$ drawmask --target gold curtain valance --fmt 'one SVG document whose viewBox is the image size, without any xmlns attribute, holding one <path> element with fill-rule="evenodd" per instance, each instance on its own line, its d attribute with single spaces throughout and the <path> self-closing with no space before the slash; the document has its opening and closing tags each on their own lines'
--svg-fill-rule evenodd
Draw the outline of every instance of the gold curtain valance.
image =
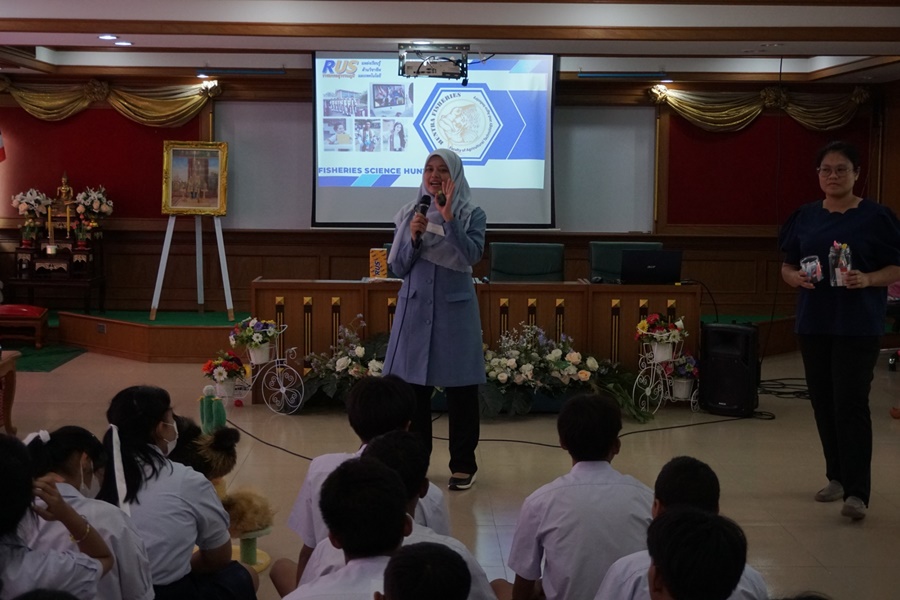
<svg viewBox="0 0 900 600">
<path fill-rule="evenodd" d="M 844 126 L 853 118 L 859 105 L 868 100 L 869 94 L 865 89 L 857 87 L 850 94 L 828 94 L 790 93 L 782 88 L 774 87 L 765 88 L 758 93 L 739 93 L 691 92 L 667 89 L 664 85 L 656 85 L 648 91 L 656 104 L 668 104 L 674 111 L 702 129 L 709 131 L 737 131 L 747 126 L 766 108 L 779 108 L 806 128 L 817 131 L 826 131 Z"/>
<path fill-rule="evenodd" d="M 221 91 L 218 86 L 193 85 L 146 88 L 116 87 L 104 82 L 92 80 L 85 84 L 41 84 L 15 85 L 6 77 L 0 76 L 0 92 L 8 92 L 23 109 L 36 118 L 51 121 L 63 120 L 86 109 L 92 103 L 105 101 L 121 114 L 140 124 L 158 127 L 176 127 L 184 124 L 199 113 L 209 99 L 218 95 Z"/>
</svg>

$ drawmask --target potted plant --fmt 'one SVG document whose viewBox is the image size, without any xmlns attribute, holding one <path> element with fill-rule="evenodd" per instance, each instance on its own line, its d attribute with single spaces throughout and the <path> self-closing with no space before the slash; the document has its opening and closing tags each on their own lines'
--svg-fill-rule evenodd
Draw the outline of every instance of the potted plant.
<svg viewBox="0 0 900 600">
<path fill-rule="evenodd" d="M 35 239 L 42 225 L 41 218 L 46 215 L 51 201 L 46 195 L 34 188 L 32 188 L 27 191 L 12 196 L 12 206 L 17 209 L 19 215 L 26 218 L 25 222 L 21 227 L 22 243 L 23 247 L 30 247 Z"/>
<path fill-rule="evenodd" d="M 281 332 L 273 320 L 261 320 L 254 317 L 249 317 L 236 324 L 229 335 L 229 342 L 233 348 L 246 348 L 250 355 L 250 362 L 257 365 L 264 364 L 270 360 L 270 344 Z"/>
<path fill-rule="evenodd" d="M 635 338 L 645 346 L 644 352 L 652 362 L 664 362 L 672 360 L 677 353 L 676 345 L 681 343 L 687 335 L 683 323 L 683 317 L 672 321 L 666 320 L 658 313 L 651 313 L 637 324 Z"/>
<path fill-rule="evenodd" d="M 556 405 L 572 394 L 582 392 L 597 392 L 604 388 L 614 396 L 625 413 L 640 422 L 645 422 L 652 416 L 635 406 L 630 390 L 634 382 L 633 375 L 622 370 L 619 365 L 607 360 L 598 360 L 591 356 L 585 357 L 575 350 L 572 337 L 562 334 L 558 342 L 549 337 L 539 326 L 520 323 L 519 327 L 510 330 L 501 335 L 496 349 L 485 348 L 485 368 L 488 382 L 480 388 L 482 414 L 492 416 L 504 412 L 523 414 L 529 412 L 537 401 L 543 398 Z"/>
<path fill-rule="evenodd" d="M 245 374 L 244 365 L 240 358 L 233 351 L 219 351 L 216 357 L 204 363 L 202 369 L 204 376 L 210 379 L 215 383 L 216 389 L 216 393 L 221 397 L 228 399 L 233 398 L 235 383 L 238 378 L 242 378 Z"/>
<path fill-rule="evenodd" d="M 684 352 L 672 361 L 666 364 L 666 371 L 672 378 L 672 395 L 675 400 L 686 400 L 690 399 L 692 394 L 695 380 L 699 379 L 699 371 L 695 357 L 690 352 Z"/>
<path fill-rule="evenodd" d="M 321 392 L 330 399 L 342 399 L 351 386 L 359 379 L 366 376 L 381 376 L 384 362 L 383 357 L 386 350 L 387 336 L 383 335 L 375 336 L 364 343 L 359 336 L 358 329 L 366 326 L 361 314 L 357 316 L 349 326 L 340 325 L 338 329 L 337 343 L 331 347 L 331 352 L 311 353 L 304 358 L 310 368 L 304 380 L 305 394 L 311 399 L 317 392 Z"/>
</svg>

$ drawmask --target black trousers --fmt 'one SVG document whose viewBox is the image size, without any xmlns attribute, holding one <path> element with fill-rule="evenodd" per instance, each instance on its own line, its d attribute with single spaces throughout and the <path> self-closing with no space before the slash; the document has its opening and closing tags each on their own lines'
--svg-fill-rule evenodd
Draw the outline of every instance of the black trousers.
<svg viewBox="0 0 900 600">
<path fill-rule="evenodd" d="M 444 388 L 447 398 L 449 426 L 449 447 L 450 455 L 449 468 L 452 473 L 474 474 L 477 470 L 475 452 L 480 434 L 480 414 L 477 385 Z M 411 424 L 410 431 L 419 435 L 430 456 L 432 448 L 432 423 L 431 398 L 434 388 L 430 386 L 413 385 L 417 399 L 416 410 Z"/>
<path fill-rule="evenodd" d="M 826 478 L 841 482 L 844 488 L 845 497 L 856 496 L 868 505 L 871 485 L 872 429 L 869 398 L 874 369 L 879 353 L 880 342 L 878 336 L 798 335 L 807 383 L 826 464 Z"/>
<path fill-rule="evenodd" d="M 240 563 L 233 561 L 222 569 L 214 573 L 208 574 L 190 573 L 178 581 L 165 585 L 154 585 L 155 600 L 255 600 L 256 596 L 251 576 Z"/>
</svg>

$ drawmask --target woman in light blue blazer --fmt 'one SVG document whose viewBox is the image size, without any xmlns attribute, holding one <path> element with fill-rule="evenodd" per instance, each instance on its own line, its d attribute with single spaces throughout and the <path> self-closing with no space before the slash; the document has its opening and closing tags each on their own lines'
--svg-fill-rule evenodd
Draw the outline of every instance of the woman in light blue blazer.
<svg viewBox="0 0 900 600">
<path fill-rule="evenodd" d="M 433 387 L 444 387 L 448 402 L 451 490 L 468 489 L 474 482 L 477 469 L 475 454 L 479 433 L 478 384 L 485 382 L 480 315 L 472 277 L 472 266 L 482 258 L 487 215 L 472 203 L 460 156 L 447 149 L 439 149 L 428 155 L 417 199 L 403 207 L 395 217 L 396 230 L 388 261 L 390 269 L 403 279 L 383 372 L 400 376 L 415 387 L 418 407 L 410 430 L 420 434 L 427 449 L 432 450 L 431 398 Z"/>
</svg>

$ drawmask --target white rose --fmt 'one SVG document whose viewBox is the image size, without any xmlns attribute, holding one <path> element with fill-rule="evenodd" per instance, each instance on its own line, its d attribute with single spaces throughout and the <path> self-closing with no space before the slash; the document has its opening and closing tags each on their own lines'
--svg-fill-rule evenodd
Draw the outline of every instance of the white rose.
<svg viewBox="0 0 900 600">
<path fill-rule="evenodd" d="M 566 366 L 565 373 L 568 375 L 574 375 L 576 374 L 578 370 L 575 366 L 571 365 L 570 364 L 567 368 Z"/>
<path fill-rule="evenodd" d="M 596 371 L 599 369 L 599 365 L 597 361 L 594 357 L 588 357 L 586 360 L 586 365 L 590 371 Z"/>
<path fill-rule="evenodd" d="M 362 346 L 356 346 L 355 350 L 354 351 L 356 356 L 360 358 L 364 357 L 365 353 L 365 348 Z"/>
<path fill-rule="evenodd" d="M 566 360 L 573 365 L 578 365 L 581 361 L 582 357 L 580 353 L 573 351 L 566 354 Z"/>
<path fill-rule="evenodd" d="M 498 366 L 501 362 L 500 358 L 495 357 L 490 360 L 490 365 L 494 367 Z"/>
<path fill-rule="evenodd" d="M 509 352 L 509 354 L 511 357 L 518 358 L 520 354 L 520 351 L 516 350 L 513 350 Z"/>
<path fill-rule="evenodd" d="M 345 356 L 340 358 L 336 361 L 335 368 L 336 372 L 341 372 L 345 370 L 350 365 L 351 361 L 350 357 Z"/>
<path fill-rule="evenodd" d="M 562 356 L 562 352 L 560 348 L 555 348 L 550 354 L 553 360 L 557 360 Z"/>
<path fill-rule="evenodd" d="M 517 367 L 517 363 L 515 359 L 511 358 L 507 360 L 506 365 L 508 367 L 512 369 L 514 369 Z"/>
<path fill-rule="evenodd" d="M 381 376 L 383 368 L 383 362 L 373 359 L 368 364 L 369 374 L 373 376 Z"/>
<path fill-rule="evenodd" d="M 508 379 L 508 375 L 506 373 L 502 372 L 497 375 L 497 380 L 502 384 L 506 383 Z"/>
<path fill-rule="evenodd" d="M 488 372 L 488 378 L 494 380 L 492 379 L 497 379 L 498 375 L 498 374 L 496 371 L 492 370 Z"/>
<path fill-rule="evenodd" d="M 530 374 L 533 371 L 534 367 L 531 363 L 526 363 L 519 368 L 520 372 L 526 375 Z"/>
</svg>

